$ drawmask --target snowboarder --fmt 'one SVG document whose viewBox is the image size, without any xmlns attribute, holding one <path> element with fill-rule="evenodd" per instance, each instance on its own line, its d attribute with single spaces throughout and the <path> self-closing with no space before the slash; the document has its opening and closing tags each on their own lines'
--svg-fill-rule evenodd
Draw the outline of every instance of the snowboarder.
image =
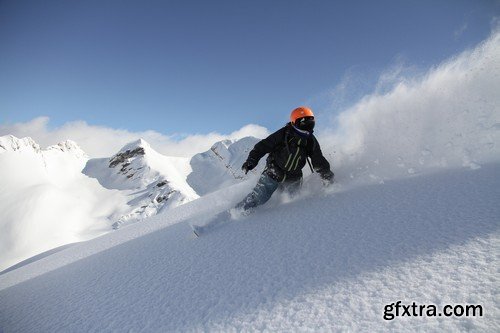
<svg viewBox="0 0 500 333">
<path fill-rule="evenodd" d="M 247 195 L 235 208 L 245 211 L 267 202 L 277 189 L 283 190 L 293 194 L 300 188 L 302 181 L 302 169 L 307 162 L 313 171 L 318 172 L 323 180 L 328 184 L 333 183 L 334 174 L 330 169 L 330 164 L 323 155 L 318 142 L 313 133 L 315 122 L 314 114 L 310 108 L 302 106 L 291 111 L 290 122 L 280 129 L 259 142 L 254 146 L 242 168 L 245 174 L 256 167 L 259 161 L 265 154 L 269 154 L 265 168 L 252 192 Z M 312 160 L 312 168 L 308 159 Z"/>
</svg>

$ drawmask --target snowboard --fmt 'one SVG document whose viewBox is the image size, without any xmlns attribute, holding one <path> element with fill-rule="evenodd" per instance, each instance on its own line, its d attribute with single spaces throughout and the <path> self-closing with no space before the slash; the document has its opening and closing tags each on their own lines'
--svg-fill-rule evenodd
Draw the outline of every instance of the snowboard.
<svg viewBox="0 0 500 333">
<path fill-rule="evenodd" d="M 205 234 L 216 229 L 229 222 L 235 220 L 237 220 L 242 217 L 249 215 L 254 210 L 241 211 L 243 210 L 235 209 L 234 208 L 219 213 L 209 219 L 204 221 L 204 223 L 196 224 L 197 223 L 190 224 L 193 232 L 196 237 L 200 237 Z"/>
<path fill-rule="evenodd" d="M 200 224 L 191 224 L 191 227 L 196 237 L 200 237 L 201 235 L 205 234 L 210 230 L 212 230 L 217 227 L 231 219 L 231 214 L 229 210 L 227 210 L 219 213 L 212 217 L 207 220 L 204 221 Z"/>
</svg>

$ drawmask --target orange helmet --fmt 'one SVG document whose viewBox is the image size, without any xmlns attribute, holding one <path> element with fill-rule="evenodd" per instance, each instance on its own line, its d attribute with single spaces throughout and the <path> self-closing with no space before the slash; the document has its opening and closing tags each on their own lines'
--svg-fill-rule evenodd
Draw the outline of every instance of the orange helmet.
<svg viewBox="0 0 500 333">
<path fill-rule="evenodd" d="M 301 118 L 308 117 L 314 117 L 314 115 L 312 111 L 309 107 L 301 106 L 297 108 L 296 108 L 292 111 L 290 116 L 290 120 L 292 124 L 295 124 L 296 120 Z"/>
</svg>

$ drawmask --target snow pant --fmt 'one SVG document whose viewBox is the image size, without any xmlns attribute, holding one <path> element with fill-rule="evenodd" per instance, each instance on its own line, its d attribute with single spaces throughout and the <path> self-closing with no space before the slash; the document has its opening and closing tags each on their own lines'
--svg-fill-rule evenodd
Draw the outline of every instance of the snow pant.
<svg viewBox="0 0 500 333">
<path fill-rule="evenodd" d="M 274 192 L 278 189 L 281 191 L 285 191 L 291 195 L 293 195 L 298 191 L 300 187 L 302 182 L 302 178 L 286 181 L 280 183 L 272 178 L 265 172 L 260 175 L 259 180 L 254 188 L 241 202 L 236 205 L 236 208 L 247 210 L 263 204 L 267 202 L 271 197 Z"/>
</svg>

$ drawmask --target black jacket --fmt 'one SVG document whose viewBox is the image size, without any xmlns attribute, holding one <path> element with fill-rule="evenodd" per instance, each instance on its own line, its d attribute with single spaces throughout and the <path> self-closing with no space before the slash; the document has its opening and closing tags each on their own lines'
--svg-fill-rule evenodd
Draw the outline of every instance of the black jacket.
<svg viewBox="0 0 500 333">
<path fill-rule="evenodd" d="M 287 125 L 257 143 L 249 154 L 248 160 L 255 166 L 265 154 L 269 154 L 264 172 L 277 181 L 281 181 L 298 179 L 302 177 L 302 169 L 306 163 L 306 158 L 310 157 L 314 170 L 320 174 L 323 178 L 328 178 L 332 174 L 329 163 L 323 155 L 319 144 L 313 133 L 306 137 L 300 136 L 293 128 L 289 122 Z"/>
</svg>

